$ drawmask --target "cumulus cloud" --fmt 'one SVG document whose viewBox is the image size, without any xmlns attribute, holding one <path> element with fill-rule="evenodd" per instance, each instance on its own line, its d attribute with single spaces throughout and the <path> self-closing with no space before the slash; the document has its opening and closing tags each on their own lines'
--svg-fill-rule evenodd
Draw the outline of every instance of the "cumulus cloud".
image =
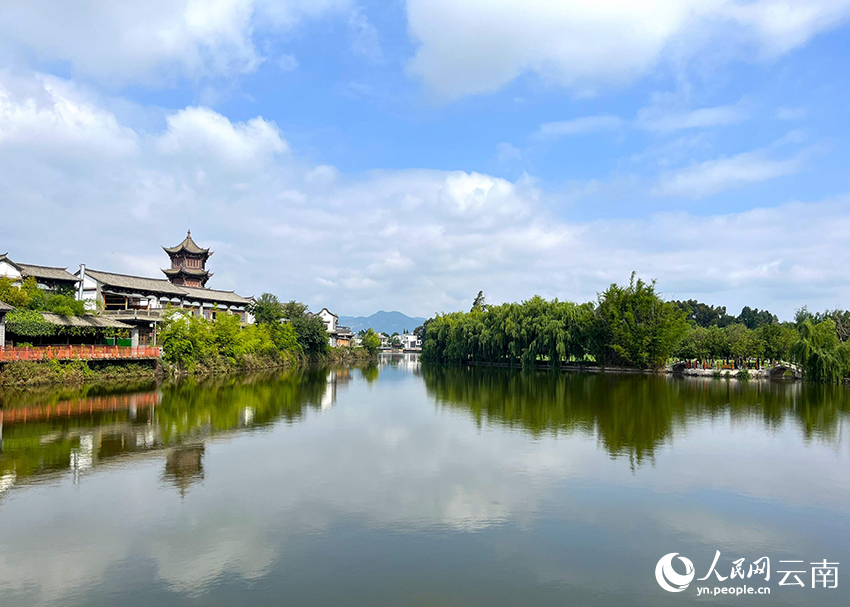
<svg viewBox="0 0 850 607">
<path fill-rule="evenodd" d="M 804 302 L 816 308 L 850 301 L 841 254 L 850 244 L 850 200 L 844 198 L 813 204 L 794 204 L 730 215 L 704 217 L 681 213 L 626 220 L 571 221 L 558 214 L 555 193 L 545 191 L 527 174 L 514 181 L 475 172 L 428 170 L 390 170 L 351 175 L 299 158 L 274 123 L 259 117 L 236 123 L 207 108 L 190 107 L 169 114 L 161 131 L 137 132 L 64 81 L 36 77 L 23 82 L 0 75 L 0 189 L 8 203 L 2 239 L 13 258 L 27 262 L 133 272 L 152 267 L 160 245 L 173 245 L 183 237 L 189 218 L 195 239 L 217 251 L 210 264 L 215 275 L 210 285 L 254 296 L 266 290 L 311 304 L 321 301 L 339 313 L 360 314 L 391 308 L 419 315 L 465 308 L 480 288 L 494 301 L 516 300 L 536 294 L 578 300 L 590 299 L 610 282 L 625 280 L 632 270 L 657 279 L 666 293 L 697 297 L 725 305 L 757 305 L 787 315 Z M 799 170 L 802 156 L 777 161 L 768 149 L 696 165 L 661 178 L 658 194 L 691 196 Z M 43 140 L 67 144 L 71 153 L 60 156 L 45 154 Z M 38 126 L 39 138 L 15 129 L 18 117 Z"/>
<path fill-rule="evenodd" d="M 497 90 L 524 73 L 534 73 L 548 81 L 585 95 L 602 87 L 623 85 L 643 76 L 665 61 L 687 59 L 696 52 L 709 53 L 720 40 L 725 50 L 731 46 L 754 47 L 764 58 L 777 55 L 804 44 L 813 36 L 844 21 L 850 11 L 850 0 L 613 0 L 563 2 L 555 0 L 504 0 L 495 4 L 484 0 L 407 0 L 409 30 L 419 46 L 409 65 L 409 70 L 423 81 L 436 97 L 445 100 Z"/>
<path fill-rule="evenodd" d="M 137 150 L 138 136 L 132 129 L 122 126 L 113 114 L 99 107 L 89 95 L 70 82 L 46 75 L 39 75 L 32 79 L 16 78 L 6 72 L 0 72 L 3 84 L 0 90 L 0 145 L 7 149 L 18 147 L 63 159 L 92 154 L 111 156 L 125 156 Z"/>
<path fill-rule="evenodd" d="M 288 30 L 306 19 L 319 17 L 327 13 L 351 9 L 349 0 L 221 0 L 211 3 L 204 0 L 157 0 L 112 2 L 108 0 L 97 0 L 81 3 L 32 0 L 27 2 L 7 2 L 0 4 L 0 49 L 14 55 L 34 56 L 41 60 L 66 62 L 76 71 L 103 81 L 121 84 L 136 82 L 155 84 L 177 76 L 196 78 L 207 76 L 227 76 L 254 71 L 264 59 L 254 42 L 255 30 Z"/>
<path fill-rule="evenodd" d="M 258 169 L 263 168 L 271 156 L 288 151 L 288 145 L 281 135 L 276 125 L 258 116 L 244 123 L 233 124 L 229 119 L 207 108 L 199 107 L 189 107 L 167 117 L 168 129 L 158 140 L 158 147 L 163 154 L 183 157 L 200 158 L 215 157 L 215 162 L 226 167 L 234 166 Z"/>
</svg>

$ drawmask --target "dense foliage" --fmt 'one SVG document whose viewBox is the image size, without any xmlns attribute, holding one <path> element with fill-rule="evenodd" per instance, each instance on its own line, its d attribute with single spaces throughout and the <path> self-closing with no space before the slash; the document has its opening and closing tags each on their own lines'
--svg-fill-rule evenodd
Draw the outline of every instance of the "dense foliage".
<svg viewBox="0 0 850 607">
<path fill-rule="evenodd" d="M 255 318 L 255 324 L 243 325 L 238 316 L 219 312 L 211 321 L 175 310 L 168 315 L 160 330 L 160 339 L 164 360 L 182 371 L 193 372 L 200 368 L 213 369 L 220 366 L 259 367 L 287 363 L 302 355 L 312 357 L 326 353 L 328 349 L 328 334 L 321 319 L 308 313 L 306 305 L 293 301 L 282 304 L 274 294 L 263 293 L 249 309 Z"/>
<path fill-rule="evenodd" d="M 815 322 L 807 319 L 800 326 L 800 337 L 793 347 L 794 358 L 802 365 L 808 378 L 814 381 L 825 383 L 837 383 L 850 374 L 850 343 L 840 341 L 836 329 L 836 325 L 830 317 L 820 322 Z"/>
<path fill-rule="evenodd" d="M 654 283 L 647 283 L 633 275 L 628 286 L 623 287 L 613 284 L 603 293 L 599 295 L 594 321 L 591 325 L 591 349 L 597 361 L 607 364 L 643 369 L 663 366 L 688 330 L 688 326 L 683 313 L 676 305 L 665 301 L 656 292 Z"/>
<path fill-rule="evenodd" d="M 374 355 L 379 351 L 381 343 L 380 338 L 376 332 L 371 328 L 360 332 L 359 336 L 361 340 L 361 345 L 369 354 Z"/>
<path fill-rule="evenodd" d="M 72 289 L 61 289 L 57 291 L 46 291 L 38 287 L 35 279 L 31 277 L 24 280 L 20 287 L 14 285 L 8 277 L 2 276 L 0 280 L 0 300 L 16 308 L 44 312 L 51 312 L 64 317 L 73 316 L 79 316 L 85 314 L 85 303 L 76 299 Z"/>
<path fill-rule="evenodd" d="M 495 305 L 486 305 L 483 293 L 479 292 L 470 311 L 438 315 L 424 323 L 423 355 L 426 360 L 451 363 L 474 362 L 530 366 L 543 363 L 554 366 L 573 361 L 643 369 L 658 368 L 673 359 L 714 363 L 725 360 L 745 376 L 747 365 L 758 365 L 763 361 L 785 361 L 799 364 L 808 380 L 819 382 L 836 382 L 850 375 L 850 312 L 839 309 L 813 315 L 805 307 L 798 311 L 795 322 L 781 323 L 770 311 L 744 307 L 738 316 L 728 315 L 725 307 L 714 307 L 694 300 L 667 302 L 658 295 L 654 283 L 647 283 L 633 276 L 627 286 L 612 285 L 593 303 L 578 304 L 534 297 L 524 302 Z"/>
<path fill-rule="evenodd" d="M 42 312 L 49 312 L 64 317 L 86 315 L 85 302 L 76 300 L 72 289 L 60 289 L 56 291 L 47 291 L 38 287 L 35 279 L 31 277 L 24 280 L 21 286 L 17 286 L 6 276 L 0 278 L 0 300 L 16 308 L 6 315 L 8 333 L 21 337 L 82 336 L 99 337 L 113 337 L 117 335 L 123 335 L 125 331 L 109 328 L 66 326 L 58 326 L 43 319 Z"/>
<path fill-rule="evenodd" d="M 245 367 L 264 366 L 270 363 L 285 362 L 300 354 L 302 350 L 293 327 L 285 323 L 259 323 L 242 327 L 239 316 L 223 313 L 217 314 L 214 320 L 208 320 L 175 310 L 168 314 L 160 329 L 160 340 L 164 360 L 183 371 L 194 372 L 201 366 L 209 369 L 224 365 Z"/>
<path fill-rule="evenodd" d="M 563 362 L 589 359 L 605 364 L 645 368 L 657 367 L 665 362 L 688 328 L 683 313 L 674 305 L 661 299 L 652 283 L 633 278 L 627 287 L 613 285 L 600 295 L 596 305 L 546 300 L 538 296 L 524 302 L 485 306 L 480 293 L 471 312 L 440 315 L 426 322 L 423 355 L 428 360 L 457 363 L 470 360 L 482 362 L 533 365 L 542 361 L 556 366 Z"/>
</svg>

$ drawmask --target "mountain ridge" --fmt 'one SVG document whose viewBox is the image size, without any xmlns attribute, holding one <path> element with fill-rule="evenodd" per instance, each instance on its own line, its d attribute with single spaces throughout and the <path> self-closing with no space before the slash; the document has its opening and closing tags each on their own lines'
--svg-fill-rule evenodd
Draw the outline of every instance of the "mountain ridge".
<svg viewBox="0 0 850 607">
<path fill-rule="evenodd" d="M 381 310 L 369 316 L 339 316 L 339 324 L 348 327 L 355 333 L 361 330 L 372 328 L 377 332 L 381 332 L 390 335 L 395 332 L 403 333 L 405 329 L 410 332 L 424 323 L 426 319 L 421 317 L 411 317 L 397 311 L 385 311 Z"/>
</svg>

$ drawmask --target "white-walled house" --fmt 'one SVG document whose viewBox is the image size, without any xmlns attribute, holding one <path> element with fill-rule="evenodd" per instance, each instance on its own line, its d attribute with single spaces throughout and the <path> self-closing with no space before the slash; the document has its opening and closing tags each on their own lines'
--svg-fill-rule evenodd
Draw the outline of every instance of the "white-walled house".
<svg viewBox="0 0 850 607">
<path fill-rule="evenodd" d="M 322 320 L 325 325 L 326 330 L 330 335 L 336 331 L 338 322 L 338 316 L 330 311 L 326 308 L 322 308 L 316 315 Z"/>
<path fill-rule="evenodd" d="M 404 350 L 416 350 L 421 349 L 422 345 L 421 339 L 416 335 L 412 333 L 405 333 L 400 336 L 401 342 Z"/>
<path fill-rule="evenodd" d="M 16 262 L 10 259 L 7 254 L 0 254 L 0 275 L 9 278 L 13 284 L 20 286 L 27 278 L 33 278 L 40 289 L 57 290 L 61 288 L 76 290 L 78 281 L 77 277 L 72 274 L 62 267 L 43 266 Z"/>
<path fill-rule="evenodd" d="M 329 345 L 332 347 L 349 347 L 352 343 L 354 336 L 353 332 L 347 327 L 338 325 L 338 315 L 331 312 L 326 308 L 322 308 L 319 312 L 314 315 L 321 319 L 324 324 L 329 337 Z"/>
</svg>

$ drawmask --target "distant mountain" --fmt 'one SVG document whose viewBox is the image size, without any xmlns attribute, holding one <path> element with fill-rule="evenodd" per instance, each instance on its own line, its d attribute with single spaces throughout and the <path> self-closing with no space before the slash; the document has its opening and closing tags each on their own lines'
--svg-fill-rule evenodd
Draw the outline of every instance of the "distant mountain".
<svg viewBox="0 0 850 607">
<path fill-rule="evenodd" d="M 382 332 L 390 335 L 395 332 L 403 333 L 405 329 L 409 332 L 413 332 L 415 328 L 423 324 L 426 319 L 419 317 L 410 317 L 402 313 L 395 311 L 388 312 L 384 311 L 380 311 L 366 317 L 360 317 L 340 316 L 338 321 L 340 325 L 346 326 L 356 333 L 361 330 L 365 330 L 371 327 L 377 332 Z"/>
</svg>

